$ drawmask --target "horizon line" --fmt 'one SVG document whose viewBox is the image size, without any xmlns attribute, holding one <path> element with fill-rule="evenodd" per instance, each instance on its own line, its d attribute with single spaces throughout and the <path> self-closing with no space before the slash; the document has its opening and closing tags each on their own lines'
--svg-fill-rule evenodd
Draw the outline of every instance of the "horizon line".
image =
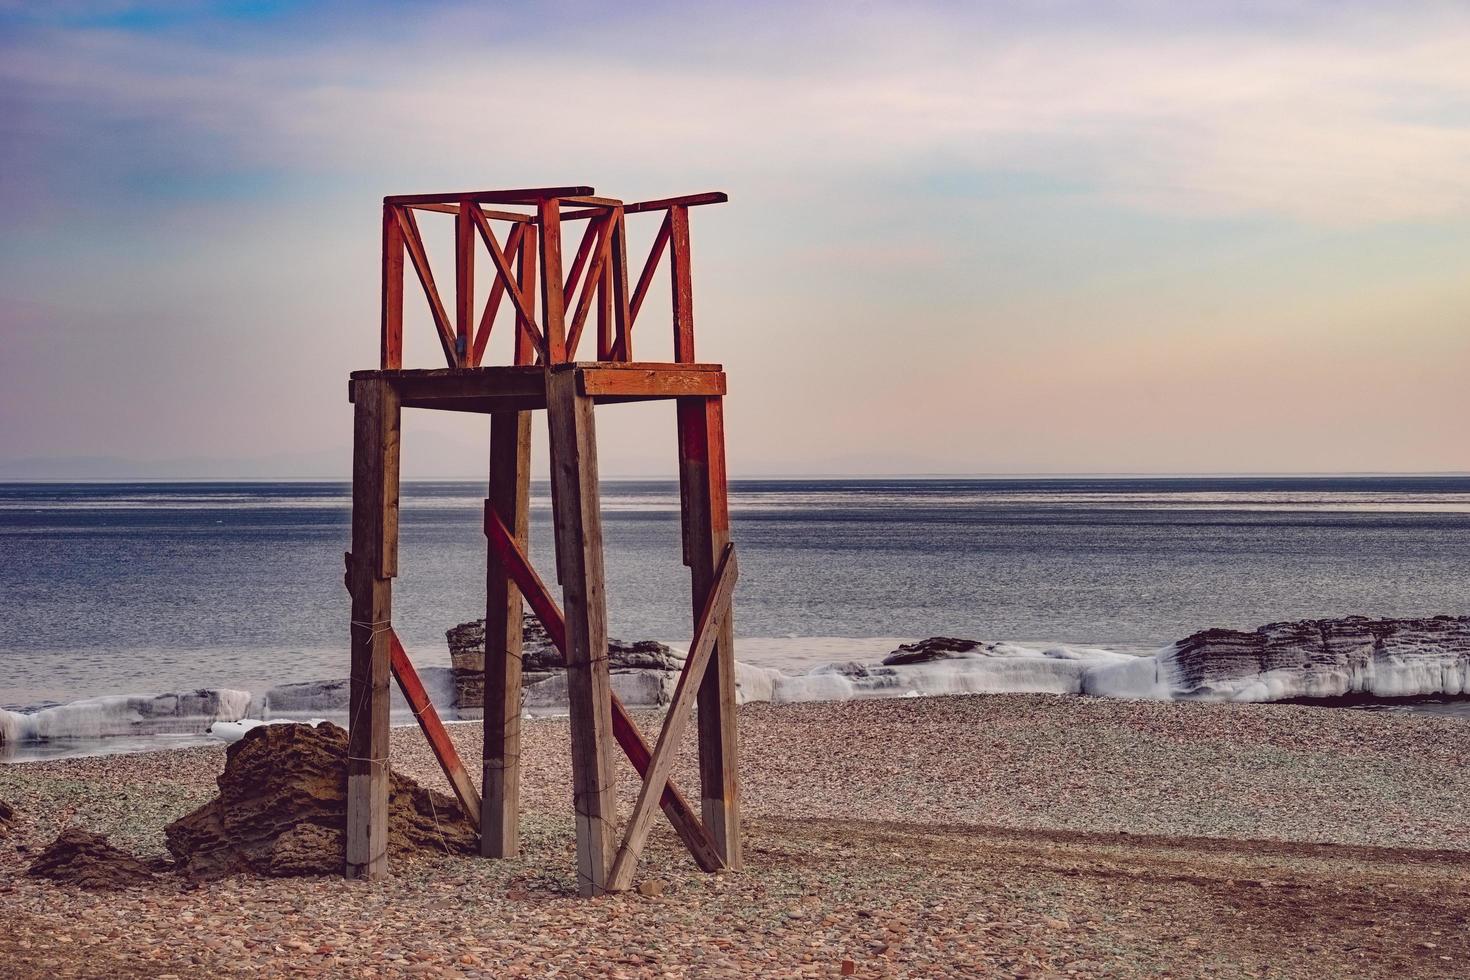
<svg viewBox="0 0 1470 980">
<path fill-rule="evenodd" d="M 930 480 L 953 479 L 986 480 L 1063 479 L 1248 479 L 1271 478 L 1295 479 L 1346 478 L 1470 478 L 1470 470 L 1450 471 L 1090 471 L 1056 472 L 937 472 L 852 474 L 848 473 L 771 473 L 730 474 L 730 481 L 749 480 Z M 333 476 L 271 477 L 267 476 L 83 477 L 61 478 L 0 476 L 0 485 L 31 484 L 65 485 L 70 484 L 271 483 L 332 483 L 351 484 L 351 477 Z M 608 474 L 599 477 L 599 482 L 678 481 L 678 474 Z M 401 484 L 480 482 L 484 477 L 462 475 L 441 475 L 400 479 Z M 531 482 L 548 482 L 548 476 L 534 476 Z"/>
</svg>

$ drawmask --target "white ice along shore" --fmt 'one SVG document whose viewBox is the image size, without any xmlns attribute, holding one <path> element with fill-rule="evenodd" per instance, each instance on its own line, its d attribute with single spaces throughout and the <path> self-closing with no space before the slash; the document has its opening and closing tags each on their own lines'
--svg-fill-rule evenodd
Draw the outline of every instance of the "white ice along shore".
<svg viewBox="0 0 1470 980">
<path fill-rule="evenodd" d="M 880 663 L 835 662 L 795 673 L 746 663 L 736 665 L 740 702 L 787 702 L 972 693 L 1049 693 L 1145 699 L 1187 699 L 1263 702 L 1294 699 L 1403 698 L 1470 695 L 1470 616 L 1420 619 L 1372 619 L 1361 617 L 1270 624 L 1248 632 L 1211 628 L 1144 656 L 1084 646 L 1038 646 L 936 637 L 898 647 Z M 348 686 L 345 679 L 281 685 L 256 696 L 238 690 L 204 690 L 175 694 L 94 698 L 29 713 L 0 711 L 0 745 L 130 735 L 205 732 L 218 721 L 220 735 L 244 731 L 250 720 L 305 719 L 346 716 Z M 670 648 L 647 642 L 622 646 L 611 673 L 613 688 L 630 707 L 656 707 L 670 701 L 682 654 Z M 528 673 L 524 704 L 529 712 L 555 713 L 566 703 L 565 677 L 550 654 L 538 648 L 540 671 Z M 444 718 L 477 717 L 478 703 L 463 703 L 466 691 L 451 668 L 427 667 L 420 674 Z M 411 716 L 394 692 L 397 721 L 411 724 Z"/>
<path fill-rule="evenodd" d="M 92 698 L 30 712 L 0 711 L 0 745 L 43 742 L 61 739 L 81 739 L 164 734 L 195 734 L 203 732 L 216 721 L 236 721 L 245 716 L 251 700 L 250 692 L 230 689 L 201 689 L 196 691 L 151 695 L 115 695 Z"/>
</svg>

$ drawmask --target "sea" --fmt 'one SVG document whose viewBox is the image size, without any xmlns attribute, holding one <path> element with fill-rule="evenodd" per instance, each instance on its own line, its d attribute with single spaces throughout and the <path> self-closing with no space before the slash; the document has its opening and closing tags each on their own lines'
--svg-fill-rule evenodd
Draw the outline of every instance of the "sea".
<svg viewBox="0 0 1470 980">
<path fill-rule="evenodd" d="M 740 660 L 795 671 L 832 661 L 876 662 L 900 642 L 933 635 L 1149 652 L 1208 626 L 1250 629 L 1268 622 L 1317 617 L 1470 615 L 1470 477 L 1332 476 L 1328 477 L 743 479 L 731 482 L 730 502 L 741 573 L 734 610 Z M 346 676 L 350 604 L 343 585 L 343 554 L 350 540 L 350 486 L 337 482 L 175 482 L 0 484 L 0 708 L 28 710 L 100 695 L 218 687 L 259 691 L 284 683 Z M 482 615 L 486 545 L 481 525 L 485 487 L 475 482 L 410 482 L 402 487 L 400 570 L 394 589 L 394 626 L 417 663 L 449 664 L 445 629 Z M 610 626 L 614 637 L 688 643 L 692 614 L 680 547 L 678 487 L 672 480 L 618 480 L 601 486 Z M 533 484 L 532 558 L 547 581 L 554 581 L 548 486 Z"/>
</svg>

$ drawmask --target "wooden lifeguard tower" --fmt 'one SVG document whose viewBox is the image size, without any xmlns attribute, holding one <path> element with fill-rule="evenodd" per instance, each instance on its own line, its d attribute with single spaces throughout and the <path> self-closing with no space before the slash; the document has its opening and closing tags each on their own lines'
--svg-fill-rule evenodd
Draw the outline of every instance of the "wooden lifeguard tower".
<svg viewBox="0 0 1470 980">
<path fill-rule="evenodd" d="M 346 876 L 371 878 L 387 872 L 389 675 L 395 676 L 466 812 L 479 822 L 482 855 L 507 858 L 518 853 L 522 600 L 528 603 L 566 658 L 580 891 L 584 896 L 629 888 L 657 806 L 662 809 L 702 870 L 740 867 L 734 660 L 730 607 L 736 572 L 728 519 L 722 405 L 726 379 L 720 365 L 696 363 L 689 244 L 689 209 L 727 200 L 718 192 L 635 203 L 595 196 L 589 186 L 386 197 L 383 205 L 381 368 L 351 374 L 350 397 L 355 406 L 352 550 L 347 556 L 347 584 L 352 600 Z M 400 413 L 404 407 L 490 414 L 491 434 L 484 527 L 487 538 L 483 798 L 475 789 L 391 625 L 391 586 L 397 571 Z M 673 399 L 677 409 L 684 562 L 692 578 L 693 639 L 661 732 L 652 748 L 610 688 L 594 405 Z M 527 559 L 531 411 L 548 415 L 557 574 L 564 602 L 560 608 Z M 634 361 L 634 326 L 665 253 L 672 287 L 673 362 Z M 447 367 L 409 370 L 402 365 L 405 254 L 422 287 Z M 448 214 L 454 219 L 454 295 L 446 308 L 428 259 L 417 216 Z M 700 809 L 668 775 L 697 701 Z M 618 843 L 613 748 L 617 744 L 643 778 L 637 802 Z M 629 290 L 627 218 L 643 213 L 663 218 L 633 290 Z M 512 364 L 483 364 L 499 308 L 506 299 L 514 336 Z M 492 281 L 484 307 L 476 310 L 476 255 L 484 248 Z M 570 269 L 563 266 L 563 227 L 582 224 Z M 595 324 L 596 360 L 575 360 L 588 321 Z"/>
</svg>

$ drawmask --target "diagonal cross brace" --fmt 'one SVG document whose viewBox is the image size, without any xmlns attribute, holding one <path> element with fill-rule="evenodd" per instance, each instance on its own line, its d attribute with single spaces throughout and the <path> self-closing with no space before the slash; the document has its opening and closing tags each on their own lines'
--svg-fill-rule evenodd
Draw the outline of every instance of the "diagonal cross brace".
<svg viewBox="0 0 1470 980">
<path fill-rule="evenodd" d="M 468 774 L 419 676 L 394 630 L 389 627 L 391 671 L 470 823 L 478 833 L 481 813 L 480 796 Z M 350 593 L 352 590 L 352 555 L 345 554 L 347 568 L 346 583 Z"/>
<path fill-rule="evenodd" d="M 714 650 L 720 630 L 728 616 L 738 571 L 733 544 L 727 543 L 716 570 L 714 582 L 701 611 L 693 638 L 669 708 L 622 842 L 616 856 L 607 886 L 611 892 L 628 889 L 651 827 L 654 803 L 664 791 L 679 746 L 689 722 L 696 695 Z"/>
<path fill-rule="evenodd" d="M 486 501 L 485 530 L 491 547 L 556 646 L 565 655 L 566 647 L 565 619 L 545 585 L 492 505 Z M 661 808 L 702 871 L 713 872 L 725 867 L 724 861 L 700 819 L 673 780 L 668 780 L 659 800 Z M 650 747 L 617 695 L 612 693 L 612 733 L 640 776 L 645 778 L 652 759 Z"/>
</svg>

